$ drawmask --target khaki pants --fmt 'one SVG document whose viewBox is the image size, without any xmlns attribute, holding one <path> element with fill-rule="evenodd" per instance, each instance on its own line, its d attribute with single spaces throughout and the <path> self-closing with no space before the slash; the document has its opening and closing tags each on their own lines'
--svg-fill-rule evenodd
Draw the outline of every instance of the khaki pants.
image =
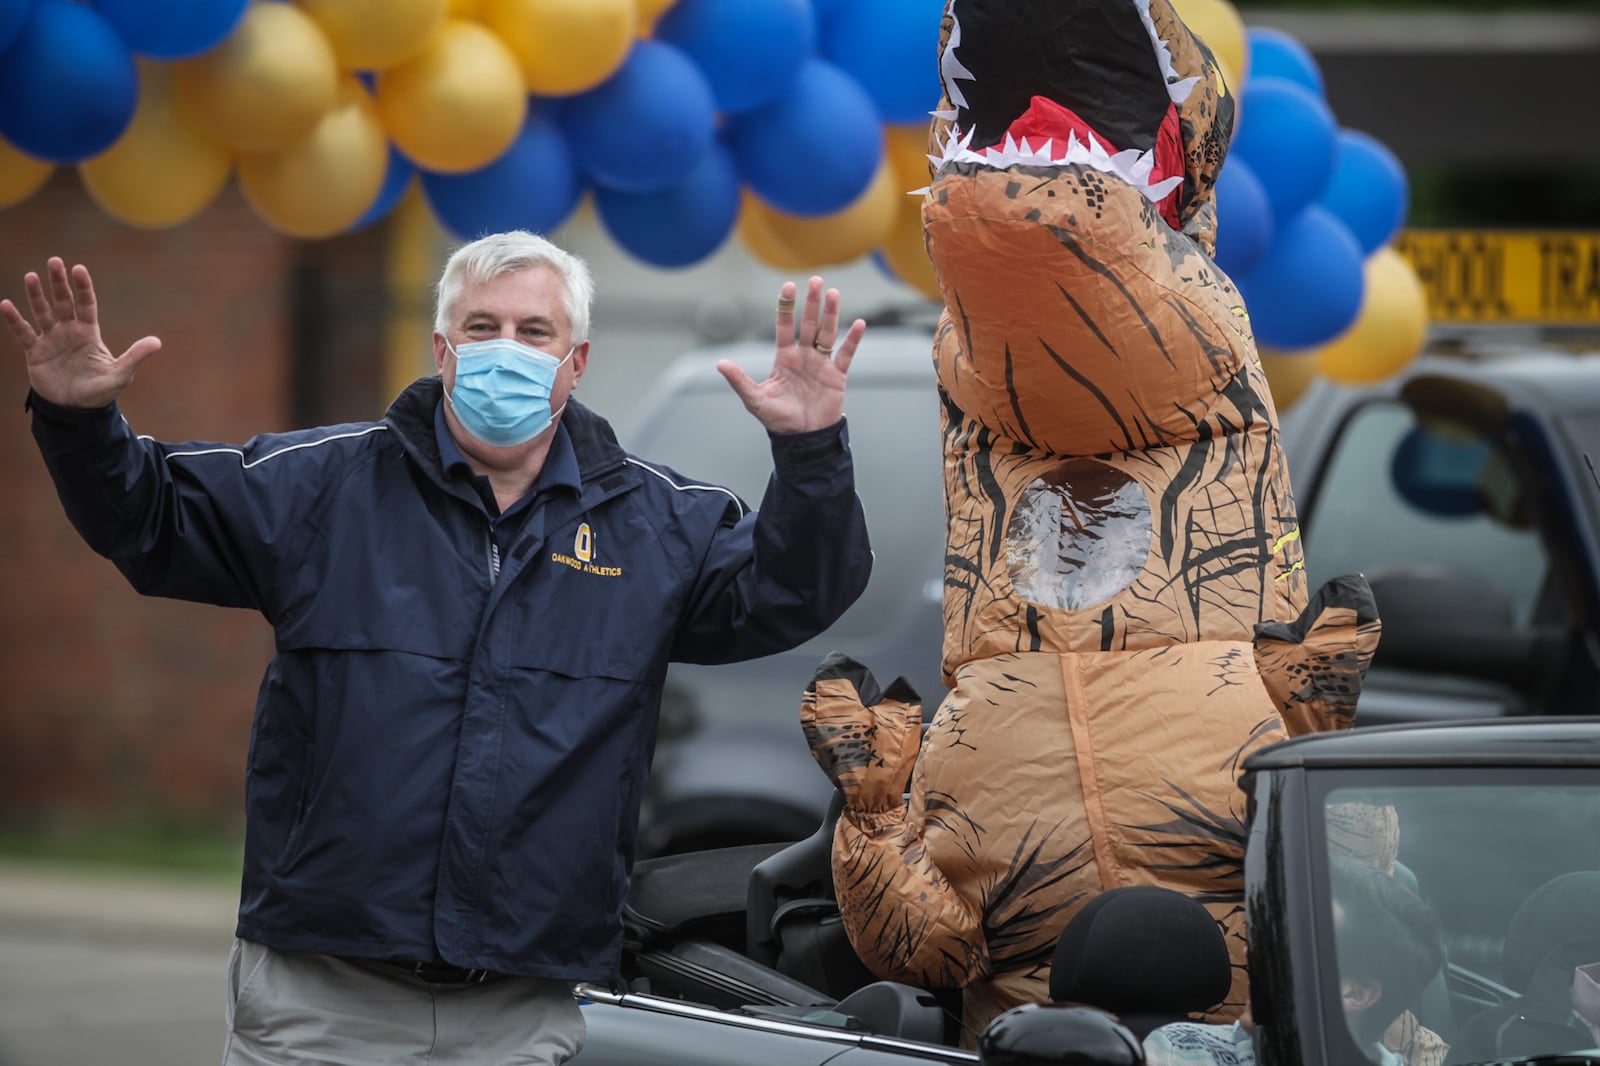
<svg viewBox="0 0 1600 1066">
<path fill-rule="evenodd" d="M 229 1033 L 223 1066 L 501 1066 L 556 1066 L 574 1055 L 583 1042 L 587 1027 L 568 983 L 517 977 L 502 978 L 480 985 L 428 984 L 418 979 L 329 956 L 278 951 L 250 941 L 236 940 L 229 961 L 227 1015 Z"/>
</svg>

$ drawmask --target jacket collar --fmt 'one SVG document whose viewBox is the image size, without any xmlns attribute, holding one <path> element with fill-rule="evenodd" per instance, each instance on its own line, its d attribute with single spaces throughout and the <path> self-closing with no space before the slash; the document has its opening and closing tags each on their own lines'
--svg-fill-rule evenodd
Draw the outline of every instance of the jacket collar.
<svg viewBox="0 0 1600 1066">
<path fill-rule="evenodd" d="M 392 403 L 384 419 L 385 423 L 400 441 L 407 454 L 431 478 L 442 486 L 449 486 L 434 426 L 435 411 L 442 399 L 442 385 L 438 376 L 428 376 L 413 382 Z M 574 399 L 569 401 L 560 421 L 571 439 L 581 478 L 586 486 L 624 466 L 626 457 L 609 422 Z"/>
</svg>

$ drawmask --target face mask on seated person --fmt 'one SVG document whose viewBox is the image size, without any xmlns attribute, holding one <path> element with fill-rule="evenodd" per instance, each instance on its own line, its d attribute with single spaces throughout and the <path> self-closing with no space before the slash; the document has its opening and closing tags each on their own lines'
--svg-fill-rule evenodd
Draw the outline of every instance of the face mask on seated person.
<svg viewBox="0 0 1600 1066">
<path fill-rule="evenodd" d="M 560 411 L 551 412 L 550 395 L 560 367 L 572 357 L 575 346 L 561 359 L 508 337 L 461 344 L 459 349 L 445 342 L 457 360 L 454 386 L 444 394 L 461 425 L 474 437 L 496 447 L 514 447 L 533 439 L 550 426 Z"/>
</svg>

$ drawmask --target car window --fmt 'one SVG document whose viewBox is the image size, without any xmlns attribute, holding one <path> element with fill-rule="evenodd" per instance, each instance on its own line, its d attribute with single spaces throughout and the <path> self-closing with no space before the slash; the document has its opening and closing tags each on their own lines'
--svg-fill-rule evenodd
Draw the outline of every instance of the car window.
<svg viewBox="0 0 1600 1066">
<path fill-rule="evenodd" d="M 828 631 L 833 638 L 869 635 L 920 604 L 937 603 L 942 595 L 944 530 L 943 482 L 937 394 L 930 382 L 864 379 L 850 386 L 848 424 L 856 476 L 874 552 L 873 574 L 864 596 Z M 630 447 L 691 477 L 725 485 L 755 507 L 760 502 L 771 468 L 771 450 L 765 433 L 719 376 L 713 375 L 712 387 L 686 389 L 678 395 L 670 417 L 649 423 Z"/>
<path fill-rule="evenodd" d="M 1515 476 L 1485 444 L 1458 439 L 1419 424 L 1409 409 L 1399 402 L 1377 401 L 1357 407 L 1334 443 L 1314 500 L 1299 501 L 1308 518 L 1304 532 L 1308 573 L 1312 587 L 1341 574 L 1361 571 L 1371 577 L 1411 567 L 1444 571 L 1478 583 L 1505 605 L 1514 626 L 1524 630 L 1531 624 L 1549 565 L 1536 529 L 1518 525 L 1494 513 L 1495 502 L 1516 498 Z"/>
<path fill-rule="evenodd" d="M 1452 783 L 1410 787 L 1338 788 L 1328 792 L 1323 806 L 1328 878 L 1320 925 L 1335 949 L 1323 960 L 1329 991 L 1325 1008 L 1347 1022 L 1336 1043 L 1346 1038 L 1376 1066 L 1414 1066 L 1429 1061 L 1431 1047 L 1448 1045 L 1448 1063 L 1459 1064 L 1588 1050 L 1600 1043 L 1600 984 L 1589 990 L 1590 978 L 1600 979 L 1600 786 L 1590 773 L 1545 770 L 1535 775 L 1522 771 L 1455 771 Z"/>
</svg>

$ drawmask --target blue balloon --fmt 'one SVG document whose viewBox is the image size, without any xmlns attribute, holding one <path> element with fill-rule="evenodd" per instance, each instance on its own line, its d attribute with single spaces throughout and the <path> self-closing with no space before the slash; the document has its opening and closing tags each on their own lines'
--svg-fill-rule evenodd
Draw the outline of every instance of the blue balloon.
<svg viewBox="0 0 1600 1066">
<path fill-rule="evenodd" d="M 562 130 L 538 108 L 532 108 L 521 132 L 508 150 L 488 166 L 466 174 L 441 174 L 423 171 L 421 177 L 425 197 L 438 220 L 458 238 L 466 240 L 515 228 L 544 233 L 558 228 L 573 213 L 584 191 L 583 181 Z"/>
<path fill-rule="evenodd" d="M 1240 121 L 1229 153 L 1243 160 L 1261 182 L 1279 225 L 1316 200 L 1328 185 L 1334 165 L 1337 126 L 1327 103 L 1304 87 L 1281 78 L 1251 76 L 1241 97 Z"/>
<path fill-rule="evenodd" d="M 0 0 L 0 52 L 4 51 L 21 31 L 31 12 L 33 0 Z"/>
<path fill-rule="evenodd" d="M 1348 226 L 1367 255 L 1387 244 L 1400 228 L 1409 210 L 1409 185 L 1403 165 L 1385 145 L 1369 134 L 1347 129 L 1337 133 L 1335 162 L 1330 181 L 1318 201 Z"/>
<path fill-rule="evenodd" d="M 655 38 L 681 48 L 699 67 L 709 81 L 718 110 L 733 114 L 767 104 L 787 90 L 813 46 L 814 32 L 812 14 L 806 0 L 678 0 L 655 26 Z"/>
<path fill-rule="evenodd" d="M 727 127 L 728 142 L 744 182 L 767 204 L 792 215 L 817 216 L 839 211 L 857 199 L 874 178 L 884 150 L 882 124 L 870 98 L 862 87 L 836 67 L 813 57 L 803 65 L 790 94 L 763 108 L 730 117 Z"/>
<path fill-rule="evenodd" d="M 1217 233 L 1214 259 L 1218 266 L 1230 275 L 1246 272 L 1265 254 L 1273 239 L 1274 221 L 1270 203 L 1258 178 L 1242 159 L 1233 156 L 1227 160 L 1219 175 L 1215 190 L 1217 210 Z"/>
<path fill-rule="evenodd" d="M 821 40 L 828 29 L 832 21 L 843 13 L 849 8 L 851 0 L 811 0 L 811 5 L 817 40 Z"/>
<path fill-rule="evenodd" d="M 67 0 L 38 0 L 29 18 L 0 59 L 0 134 L 26 155 L 55 164 L 73 164 L 100 154 L 116 142 L 131 122 L 137 106 L 139 91 L 137 68 L 132 54 L 107 20 L 95 10 Z"/>
<path fill-rule="evenodd" d="M 94 0 L 94 4 L 117 31 L 130 49 L 137 53 L 162 59 L 176 59 L 199 55 L 223 41 L 240 23 L 250 0 Z"/>
<path fill-rule="evenodd" d="M 635 257 L 655 267 L 682 268 L 702 261 L 723 245 L 735 227 L 740 208 L 740 182 L 732 158 L 720 143 L 714 143 L 686 178 L 666 188 L 648 193 L 626 193 L 599 187 L 595 190 L 595 204 L 601 223 L 617 245 Z"/>
<path fill-rule="evenodd" d="M 596 184 L 627 192 L 647 192 L 682 181 L 708 151 L 716 133 L 716 105 L 710 83 L 691 58 L 673 45 L 652 39 L 636 41 L 624 63 L 609 79 L 590 91 L 568 99 L 559 117 L 580 167 Z"/>
<path fill-rule="evenodd" d="M 367 212 L 350 227 L 351 232 L 359 231 L 386 217 L 396 206 L 409 188 L 418 171 L 415 165 L 391 144 L 384 182 L 374 202 Z"/>
<path fill-rule="evenodd" d="M 875 104 L 884 122 L 899 124 L 926 122 L 929 112 L 938 106 L 941 92 L 938 58 L 938 41 L 944 0 L 854 0 L 828 20 L 821 42 L 821 54 L 861 84 Z"/>
<path fill-rule="evenodd" d="M 1272 77 L 1283 78 L 1298 84 L 1319 96 L 1325 95 L 1325 84 L 1320 67 L 1310 51 L 1297 39 L 1287 32 L 1273 28 L 1256 26 L 1246 30 L 1249 70 L 1247 85 L 1257 77 Z"/>
<path fill-rule="evenodd" d="M 1275 348 L 1290 349 L 1309 348 L 1331 341 L 1351 326 L 1360 312 L 1365 285 L 1362 252 L 1354 236 L 1335 216 L 1314 204 L 1278 226 L 1276 236 L 1265 255 L 1248 271 L 1232 277 L 1245 300 L 1257 341 Z"/>
</svg>

